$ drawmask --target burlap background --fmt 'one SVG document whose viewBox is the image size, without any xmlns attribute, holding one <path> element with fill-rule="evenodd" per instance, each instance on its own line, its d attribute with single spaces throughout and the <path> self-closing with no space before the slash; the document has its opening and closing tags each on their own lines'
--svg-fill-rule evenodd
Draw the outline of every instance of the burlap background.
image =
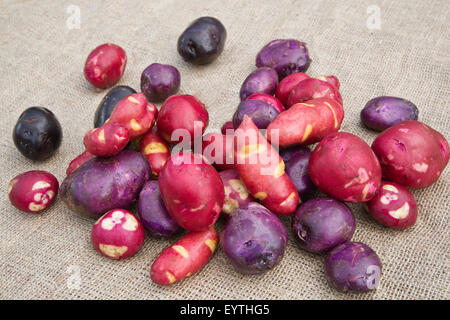
<svg viewBox="0 0 450 320">
<path fill-rule="evenodd" d="M 383 262 L 384 272 L 379 289 L 372 293 L 357 295 L 338 293 L 327 285 L 322 269 L 323 257 L 307 253 L 297 248 L 291 237 L 283 262 L 276 269 L 261 276 L 244 276 L 234 271 L 220 249 L 209 264 L 196 276 L 170 287 L 158 287 L 150 281 L 149 272 L 153 259 L 171 242 L 147 238 L 144 247 L 137 255 L 125 261 L 115 262 L 102 257 L 93 250 L 90 243 L 92 221 L 73 214 L 59 200 L 42 215 L 20 213 L 11 206 L 6 196 L 8 181 L 18 174 L 31 169 L 49 170 L 62 182 L 68 162 L 83 150 L 82 139 L 86 131 L 91 128 L 95 109 L 106 92 L 93 90 L 84 79 L 82 71 L 85 59 L 91 49 L 104 42 L 118 43 L 128 52 L 128 66 L 120 83 L 139 89 L 140 72 L 149 64 L 156 61 L 175 65 L 182 74 L 181 92 L 195 95 L 207 105 L 211 119 L 209 130 L 216 129 L 231 117 L 238 103 L 238 91 L 243 80 L 254 68 L 255 55 L 262 46 L 272 39 L 293 37 L 307 42 L 313 62 L 308 72 L 312 75 L 334 74 L 340 77 L 346 115 L 342 129 L 359 135 L 371 144 L 376 134 L 360 126 L 359 111 L 370 98 L 386 94 L 408 98 L 420 108 L 420 119 L 450 138 L 450 121 L 448 100 L 450 77 L 450 1 L 401 1 L 336 1 L 315 0 L 293 1 L 147 1 L 102 1 L 2 0 L 0 7 L 0 106 L 1 110 L 0 127 L 4 137 L 0 143 L 0 202 L 0 298 L 75 299 L 84 298 L 205 299 L 449 299 L 449 167 L 432 187 L 414 192 L 419 205 L 419 218 L 414 228 L 400 232 L 386 229 L 371 221 L 359 206 L 351 206 L 358 223 L 354 240 L 365 242 L 377 252 Z M 63 126 L 64 140 L 59 152 L 47 162 L 34 163 L 26 159 L 15 149 L 11 136 L 14 124 L 23 109 L 36 105 L 46 106 L 54 112 Z M 229 31 L 225 51 L 212 65 L 195 67 L 183 62 L 176 52 L 176 39 L 191 20 L 204 15 L 211 15 L 220 19 Z M 381 18 L 381 30 L 370 30 L 366 24 L 369 5 L 379 6 Z M 81 16 L 80 29 L 69 29 L 66 24 L 69 5 L 79 6 Z M 80 270 L 81 287 L 77 289 L 76 274 Z"/>
</svg>

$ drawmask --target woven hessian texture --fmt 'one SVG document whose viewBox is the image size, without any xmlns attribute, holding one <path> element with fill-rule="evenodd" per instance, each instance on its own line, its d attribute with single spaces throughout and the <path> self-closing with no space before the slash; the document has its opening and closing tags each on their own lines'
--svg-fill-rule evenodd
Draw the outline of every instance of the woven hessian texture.
<svg viewBox="0 0 450 320">
<path fill-rule="evenodd" d="M 100 43 L 111 42 L 122 46 L 129 56 L 126 71 L 119 83 L 139 89 L 141 71 L 154 61 L 174 65 L 181 71 L 181 93 L 194 95 L 206 104 L 210 115 L 209 131 L 218 130 L 223 122 L 230 120 L 239 100 L 240 84 L 254 68 L 255 56 L 262 46 L 275 38 L 294 38 L 307 42 L 312 60 L 309 75 L 333 74 L 339 77 L 346 115 L 341 130 L 357 134 L 370 144 L 377 134 L 362 127 L 359 117 L 360 110 L 369 99 L 381 95 L 399 96 L 411 100 L 419 107 L 421 120 L 450 138 L 449 94 L 450 90 L 450 1 L 436 1 L 327 1 L 323 0 L 287 1 L 173 1 L 99 1 L 3 0 L 0 5 L 0 99 L 1 117 L 0 168 L 2 177 L 0 187 L 0 299 L 308 299 L 449 299 L 449 211 L 449 167 L 445 170 L 438 182 L 426 189 L 413 191 L 419 205 L 419 216 L 415 227 L 405 231 L 390 230 L 371 221 L 360 205 L 351 205 L 358 226 L 353 240 L 365 242 L 377 252 L 383 263 L 383 274 L 378 291 L 364 294 L 341 294 L 328 286 L 323 270 L 323 256 L 308 253 L 296 247 L 291 234 L 284 258 L 277 268 L 261 276 L 246 276 L 236 272 L 220 249 L 202 271 L 186 280 L 169 287 L 158 287 L 149 278 L 150 266 L 161 250 L 174 241 L 147 239 L 139 253 L 124 261 L 112 261 L 99 255 L 90 244 L 90 232 L 94 221 L 74 214 L 59 200 L 43 214 L 28 214 L 20 212 L 10 205 L 7 196 L 8 181 L 17 175 L 32 168 L 50 171 L 62 182 L 68 162 L 83 151 L 82 136 L 92 127 L 95 109 L 107 91 L 95 91 L 83 77 L 83 66 L 88 53 Z M 45 162 L 35 163 L 24 158 L 16 149 L 11 138 L 13 126 L 23 110 L 35 105 L 50 108 L 62 124 L 64 140 L 57 154 Z M 193 19 L 209 14 L 222 21 L 228 32 L 225 50 L 213 64 L 199 67 L 184 63 L 176 51 L 176 39 Z M 80 8 L 80 29 L 68 29 L 67 22 L 73 11 L 72 4 Z M 381 29 L 371 29 L 373 14 L 379 8 Z M 291 219 L 282 218 L 288 228 Z M 80 282 L 75 278 L 79 270 Z"/>
</svg>

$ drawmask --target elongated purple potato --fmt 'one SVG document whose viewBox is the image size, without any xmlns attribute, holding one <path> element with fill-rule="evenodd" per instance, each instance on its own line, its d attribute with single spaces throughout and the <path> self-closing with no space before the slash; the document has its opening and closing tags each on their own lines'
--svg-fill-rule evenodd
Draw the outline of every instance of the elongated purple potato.
<svg viewBox="0 0 450 320">
<path fill-rule="evenodd" d="M 311 150 L 307 147 L 302 147 L 296 146 L 285 149 L 280 152 L 280 155 L 285 163 L 285 171 L 293 183 L 302 198 L 310 196 L 316 189 L 309 175 L 308 170 L 309 159 L 311 155 Z"/>
<path fill-rule="evenodd" d="M 138 213 L 142 223 L 149 232 L 152 237 L 159 238 L 168 238 L 180 232 L 182 229 L 173 219 L 169 214 L 166 208 L 160 193 L 158 181 L 152 180 L 146 183 L 140 192 L 138 204 Z"/>
<path fill-rule="evenodd" d="M 61 186 L 60 191 L 61 197 L 70 209 L 85 216 L 98 217 L 109 210 L 117 208 L 127 208 L 136 199 L 144 184 L 151 177 L 150 167 L 144 156 L 139 153 L 129 150 L 125 150 L 115 156 L 107 158 L 92 158 L 86 162 L 71 174 L 65 178 Z"/>
<path fill-rule="evenodd" d="M 292 39 L 278 39 L 270 42 L 261 49 L 256 58 L 256 67 L 262 67 L 264 66 L 273 68 L 277 71 L 280 80 L 293 73 L 300 72 L 305 72 L 308 68 L 311 62 L 307 48 L 305 43 Z"/>
<path fill-rule="evenodd" d="M 240 92 L 240 96 L 241 100 L 245 100 L 251 95 L 255 93 L 263 93 L 271 95 L 275 93 L 276 88 L 278 84 L 278 76 L 277 72 L 273 69 L 268 67 L 261 67 L 251 73 L 244 81 L 241 87 Z"/>
<path fill-rule="evenodd" d="M 344 204 L 331 198 L 316 198 L 309 200 L 301 205 L 296 211 L 292 220 L 292 228 L 297 240 L 298 245 L 302 248 L 311 252 L 318 253 L 329 251 L 336 246 L 350 240 L 355 230 L 355 220 L 349 208 Z"/>
<path fill-rule="evenodd" d="M 245 115 L 249 116 L 257 127 L 260 129 L 264 129 L 278 116 L 279 112 L 276 108 L 269 104 L 265 102 L 258 100 L 243 100 L 239 105 L 233 117 L 233 125 L 237 129 L 243 120 Z"/>
<path fill-rule="evenodd" d="M 237 209 L 232 213 L 223 230 L 220 237 L 220 245 L 231 262 L 239 272 L 250 274 L 259 274 L 267 271 L 275 267 L 281 260 L 283 256 L 287 242 L 287 233 L 285 227 L 277 217 L 273 213 L 263 206 L 254 202 L 252 202 Z"/>
<path fill-rule="evenodd" d="M 328 253 L 324 265 L 326 276 L 331 285 L 341 292 L 351 291 L 362 292 L 372 290 L 377 288 L 381 275 L 382 269 L 382 265 L 380 260 L 376 253 L 368 246 L 359 242 L 348 242 L 338 246 Z"/>
<path fill-rule="evenodd" d="M 171 95 L 175 94 L 178 90 L 180 86 L 180 74 L 178 70 L 174 67 L 170 65 L 166 65 L 157 63 L 153 63 L 144 70 L 141 75 L 141 89 L 149 101 L 154 102 L 158 102 L 164 100 Z"/>
<path fill-rule="evenodd" d="M 388 96 L 381 96 L 370 100 L 361 111 L 361 120 L 365 126 L 374 130 L 382 131 L 400 122 L 408 120 L 418 120 L 419 109 L 410 101 L 400 98 Z"/>
</svg>

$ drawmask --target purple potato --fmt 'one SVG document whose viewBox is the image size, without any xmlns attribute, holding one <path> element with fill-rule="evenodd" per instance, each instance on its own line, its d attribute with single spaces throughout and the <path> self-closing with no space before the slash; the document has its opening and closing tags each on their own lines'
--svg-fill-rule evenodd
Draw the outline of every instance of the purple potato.
<svg viewBox="0 0 450 320">
<path fill-rule="evenodd" d="M 296 241 L 300 247 L 311 252 L 318 253 L 329 251 L 338 245 L 346 242 L 350 240 L 355 230 L 355 220 L 349 208 L 343 203 L 331 198 L 322 197 L 324 198 L 316 198 L 309 200 L 301 205 L 294 214 L 292 221 L 292 227 L 293 231 L 296 236 Z"/>
<path fill-rule="evenodd" d="M 152 237 L 159 238 L 168 238 L 179 233 L 182 229 L 173 219 L 169 214 L 166 208 L 160 193 L 158 181 L 153 180 L 146 183 L 140 192 L 138 204 L 138 213 L 141 221 L 144 226 L 149 232 Z"/>
<path fill-rule="evenodd" d="M 277 72 L 273 69 L 268 67 L 261 67 L 251 73 L 244 81 L 241 87 L 240 92 L 240 96 L 241 100 L 245 100 L 251 95 L 255 93 L 263 93 L 271 95 L 274 95 L 276 88 L 278 84 L 278 76 Z"/>
<path fill-rule="evenodd" d="M 361 111 L 361 120 L 366 127 L 378 131 L 382 131 L 400 122 L 408 120 L 417 120 L 419 111 L 417 107 L 411 102 L 401 98 L 386 96 L 380 96 L 369 101 Z"/>
<path fill-rule="evenodd" d="M 278 218 L 273 213 L 263 206 L 255 202 L 251 202 L 235 210 L 230 216 L 220 236 L 220 243 L 221 247 L 231 262 L 239 272 L 250 274 L 259 274 L 267 271 L 278 265 L 282 258 L 287 244 L 287 233 L 285 227 Z"/>
<path fill-rule="evenodd" d="M 338 246 L 328 253 L 324 265 L 326 276 L 331 285 L 341 292 L 351 291 L 362 292 L 369 291 L 377 288 L 381 275 L 382 269 L 382 265 L 378 256 L 371 248 L 364 244 L 359 242 L 348 242 Z"/>
<path fill-rule="evenodd" d="M 83 215 L 97 218 L 109 210 L 117 208 L 125 208 L 129 207 L 139 194 L 144 184 L 151 176 L 150 167 L 145 157 L 139 153 L 129 150 L 125 150 L 115 156 L 107 158 L 92 158 L 86 162 L 71 174 L 66 177 L 61 185 L 60 192 L 61 197 L 70 209 L 78 213 Z"/>
<path fill-rule="evenodd" d="M 309 176 L 308 169 L 309 159 L 311 155 L 311 150 L 307 147 L 303 147 L 295 146 L 283 150 L 279 153 L 283 159 L 285 163 L 285 171 L 293 183 L 299 193 L 300 197 L 307 197 L 311 195 L 316 189 L 314 185 Z"/>
<path fill-rule="evenodd" d="M 281 39 L 277 40 L 273 40 L 263 47 L 256 57 L 256 67 L 262 67 L 264 66 L 274 68 L 278 74 L 280 80 L 293 73 L 300 72 L 305 72 L 308 68 L 311 62 L 307 48 L 305 43 L 291 39 Z"/>
<path fill-rule="evenodd" d="M 149 101 L 154 102 L 158 102 L 164 100 L 171 95 L 175 94 L 178 90 L 180 86 L 180 74 L 178 70 L 174 67 L 170 65 L 166 65 L 157 63 L 153 63 L 144 70 L 141 75 L 141 90 L 145 95 Z"/>
<path fill-rule="evenodd" d="M 241 123 L 246 115 L 252 119 L 256 126 L 260 129 L 266 129 L 269 124 L 276 118 L 279 112 L 276 108 L 269 104 L 260 100 L 243 100 L 239 105 L 232 119 L 234 127 L 238 128 Z"/>
</svg>

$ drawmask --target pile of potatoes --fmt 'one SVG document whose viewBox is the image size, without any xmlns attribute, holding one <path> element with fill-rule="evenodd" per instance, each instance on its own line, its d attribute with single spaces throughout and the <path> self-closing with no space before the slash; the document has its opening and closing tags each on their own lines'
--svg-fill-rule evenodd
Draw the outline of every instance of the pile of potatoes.
<svg viewBox="0 0 450 320">
<path fill-rule="evenodd" d="M 441 134 L 417 120 L 418 108 L 409 101 L 394 97 L 380 97 L 370 100 L 361 112 L 362 123 L 371 129 L 382 131 L 371 146 L 352 133 L 338 131 L 345 116 L 338 78 L 332 75 L 312 77 L 305 73 L 311 62 L 306 44 L 295 39 L 277 39 L 264 46 L 256 56 L 256 69 L 243 82 L 239 95 L 241 100 L 234 114 L 221 130 L 204 135 L 210 118 L 206 106 L 195 96 L 177 94 L 181 79 L 179 71 L 173 66 L 153 63 L 141 73 L 141 93 L 127 86 L 115 86 L 105 96 L 95 113 L 94 126 L 84 137 L 85 151 L 70 162 L 61 186 L 52 174 L 41 171 L 30 171 L 12 179 L 9 188 L 10 202 L 21 211 L 41 212 L 53 202 L 58 194 L 72 211 L 97 219 L 92 230 L 92 246 L 103 256 L 116 260 L 133 256 L 142 246 L 147 233 L 152 238 L 172 238 L 186 231 L 174 244 L 162 251 L 153 263 L 150 272 L 151 280 L 160 285 L 173 284 L 199 271 L 211 258 L 219 245 L 237 271 L 248 274 L 261 274 L 277 266 L 283 257 L 289 234 L 277 215 L 292 215 L 291 228 L 299 247 L 310 252 L 326 255 L 324 271 L 330 283 L 340 291 L 368 291 L 376 288 L 381 274 L 381 260 L 367 244 L 351 241 L 356 226 L 354 216 L 345 202 L 362 203 L 374 220 L 387 227 L 401 229 L 414 225 L 417 217 L 417 203 L 408 188 L 426 188 L 438 180 L 449 160 L 449 144 Z M 15 127 L 15 142 L 21 152 L 31 159 L 47 159 L 59 146 L 61 138 L 59 123 L 49 110 L 32 110 L 24 112 Z M 182 33 L 178 41 L 178 51 L 185 60 L 195 65 L 212 63 L 225 47 L 226 29 L 216 18 L 204 17 L 196 20 Z M 103 44 L 92 51 L 87 58 L 84 71 L 86 79 L 98 89 L 110 88 L 119 80 L 125 71 L 127 56 L 122 48 L 113 44 Z M 30 137 L 50 134 L 57 137 L 51 146 L 41 141 L 28 142 L 22 133 L 25 124 Z M 22 123 L 26 112 L 40 114 L 33 122 Z M 214 226 L 220 216 L 227 220 L 220 233 Z M 164 101 L 159 110 L 152 102 Z M 137 217 L 131 210 L 137 203 Z M 326 196 L 315 197 L 319 190 Z"/>
</svg>

